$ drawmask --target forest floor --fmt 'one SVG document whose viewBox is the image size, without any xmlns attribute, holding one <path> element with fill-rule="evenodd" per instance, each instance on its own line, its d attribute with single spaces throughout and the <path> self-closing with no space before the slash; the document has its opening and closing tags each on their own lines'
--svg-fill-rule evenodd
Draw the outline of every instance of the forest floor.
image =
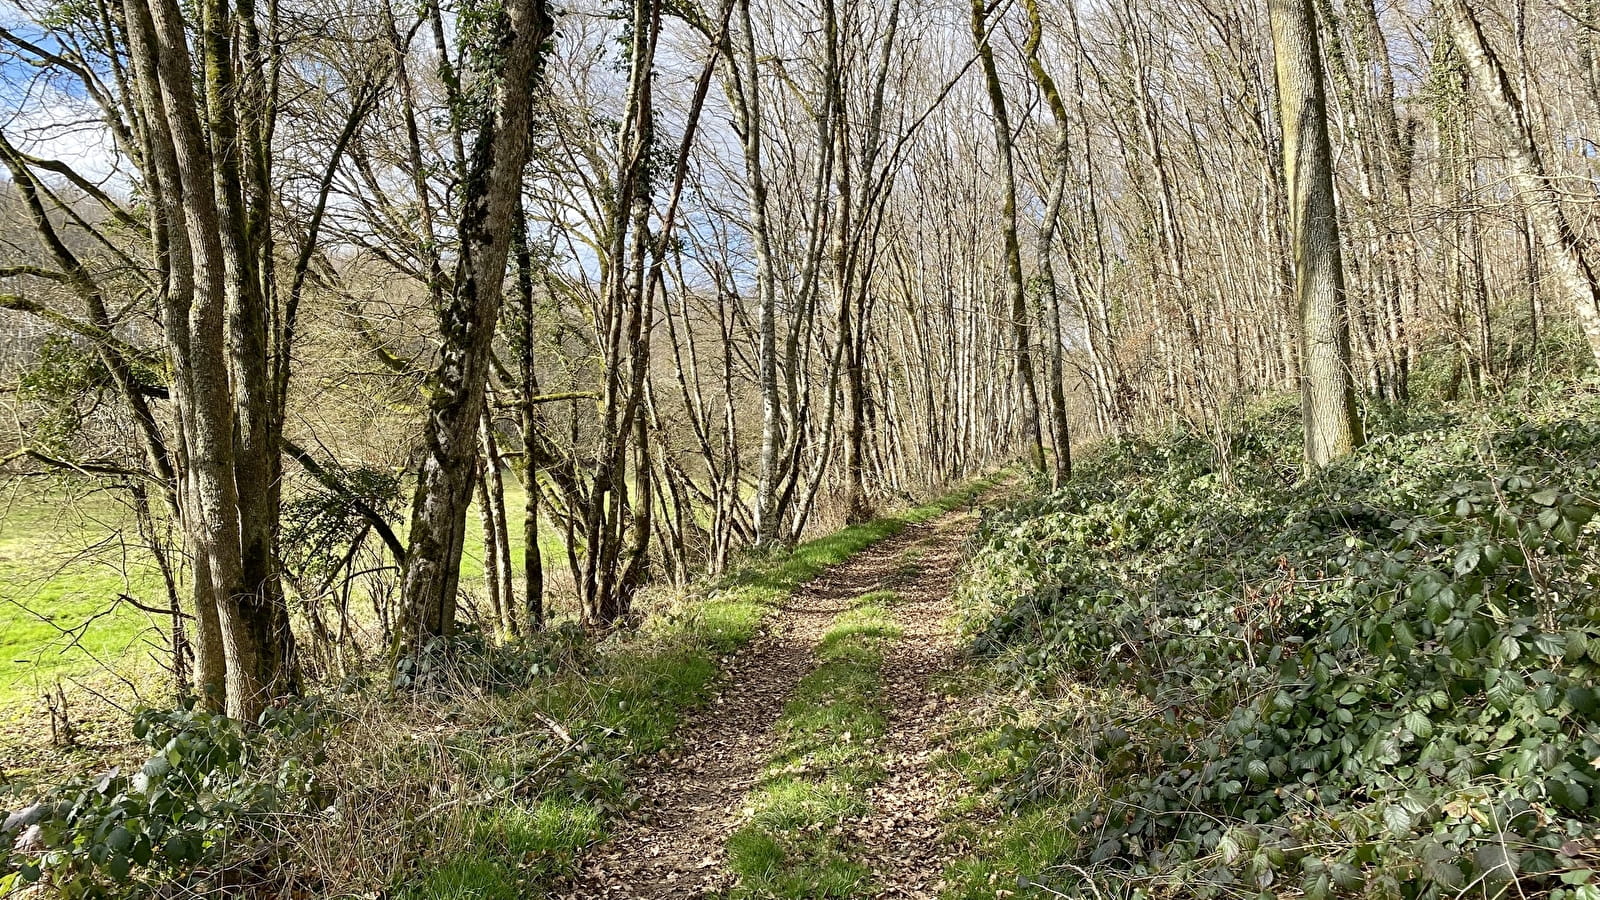
<svg viewBox="0 0 1600 900">
<path fill-rule="evenodd" d="M 557 893 L 572 898 L 732 897 L 751 896 L 923 898 L 938 896 L 944 860 L 960 855 L 960 848 L 943 846 L 941 814 L 960 780 L 938 762 L 934 743 L 957 702 L 940 691 L 941 677 L 957 664 L 951 594 L 967 538 L 980 518 L 974 503 L 906 530 L 852 557 L 799 588 L 773 616 L 767 631 L 731 663 L 719 695 L 685 725 L 674 751 L 655 757 L 636 774 L 637 805 L 606 842 L 591 849 L 574 879 Z"/>
</svg>

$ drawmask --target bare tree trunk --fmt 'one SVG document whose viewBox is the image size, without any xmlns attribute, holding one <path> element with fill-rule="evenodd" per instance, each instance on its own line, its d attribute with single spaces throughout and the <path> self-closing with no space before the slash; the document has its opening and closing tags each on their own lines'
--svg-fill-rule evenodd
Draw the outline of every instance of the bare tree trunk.
<svg viewBox="0 0 1600 900">
<path fill-rule="evenodd" d="M 757 545 L 768 545 L 778 538 L 781 512 L 778 508 L 779 456 L 784 441 L 781 416 L 778 364 L 776 289 L 768 216 L 768 205 L 762 146 L 764 128 L 760 82 L 749 0 L 739 0 L 741 46 L 737 52 L 729 46 L 727 54 L 733 71 L 732 92 L 736 120 L 735 127 L 741 140 L 746 170 L 746 192 L 756 264 L 757 318 L 757 364 L 762 413 L 757 485 L 754 507 Z"/>
<path fill-rule="evenodd" d="M 523 628 L 516 601 L 509 537 L 508 512 L 505 500 L 505 487 L 502 472 L 502 460 L 492 418 L 486 405 L 481 424 L 481 448 L 484 464 L 484 485 L 492 530 L 492 539 L 485 546 L 486 558 L 493 556 L 496 581 L 495 593 L 501 600 L 501 626 L 508 637 L 514 638 L 522 636 Z"/>
<path fill-rule="evenodd" d="M 488 468 L 490 464 L 485 460 L 480 460 L 477 476 L 474 480 L 479 515 L 483 536 L 483 576 L 492 619 L 491 629 L 502 638 L 510 637 L 507 625 L 507 612 L 501 598 L 501 584 L 498 552 L 496 546 L 497 533 L 488 486 Z"/>
<path fill-rule="evenodd" d="M 1030 463 L 1037 471 L 1045 471 L 1046 465 L 1039 415 L 1040 407 L 1033 367 L 1026 300 L 1017 225 L 1016 181 L 1013 168 L 1013 138 L 1004 93 L 989 40 L 987 20 L 988 8 L 986 0 L 971 0 L 971 29 L 984 76 L 991 111 L 1003 199 L 1001 212 L 1006 289 L 1015 346 L 1015 363 L 1022 393 L 1021 422 L 1025 449 Z"/>
<path fill-rule="evenodd" d="M 506 41 L 493 111 L 479 129 L 464 185 L 454 294 L 443 311 L 441 360 L 434 374 L 412 513 L 406 566 L 402 581 L 403 632 L 411 650 L 417 650 L 431 637 L 448 635 L 454 627 L 460 560 L 477 446 L 477 431 L 489 365 L 489 356 L 502 298 L 513 223 L 529 148 L 531 97 L 541 45 L 552 30 L 544 0 L 507 0 L 504 7 Z"/>
<path fill-rule="evenodd" d="M 1055 449 L 1053 484 L 1059 488 L 1071 479 L 1072 469 L 1071 433 L 1067 415 L 1063 369 L 1064 337 L 1062 329 L 1060 292 L 1052 259 L 1053 248 L 1071 164 L 1070 120 L 1056 83 L 1046 70 L 1040 57 L 1043 29 L 1037 0 L 1024 0 L 1030 28 L 1025 50 L 1032 75 L 1045 97 L 1058 132 L 1052 161 L 1056 169 L 1038 241 L 1038 263 L 1044 290 L 1044 313 L 1048 317 L 1050 345 L 1046 355 L 1051 428 Z"/>
<path fill-rule="evenodd" d="M 1600 364 L 1600 283 L 1580 247 L 1537 146 L 1522 100 L 1518 97 L 1501 62 L 1489 44 L 1478 19 L 1468 0 L 1442 0 L 1450 34 L 1480 95 L 1503 136 L 1511 176 L 1544 251 L 1548 269 L 1566 300 L 1571 304 L 1596 359 Z"/>
<path fill-rule="evenodd" d="M 237 18 L 227 0 L 209 0 L 202 8 L 207 124 L 227 301 L 227 341 L 234 410 L 234 471 L 240 532 L 240 583 L 238 592 L 222 601 L 221 616 L 233 687 L 264 701 L 275 695 L 298 692 L 298 668 L 277 559 L 277 538 L 281 483 L 281 415 L 276 411 L 269 362 L 272 356 L 268 325 L 272 258 L 270 230 L 262 213 L 268 194 L 266 161 L 273 101 L 262 83 L 267 76 L 251 1 L 239 2 Z M 258 712 L 242 700 L 232 711 L 251 721 Z M 236 56 L 243 61 L 235 77 Z"/>
<path fill-rule="evenodd" d="M 1284 168 L 1290 203 L 1290 228 L 1294 245 L 1296 287 L 1301 321 L 1302 397 L 1306 461 L 1317 469 L 1359 447 L 1363 440 L 1350 373 L 1349 331 L 1332 176 L 1332 156 L 1327 127 L 1326 106 L 1315 18 L 1310 0 L 1272 0 L 1269 4 L 1282 120 Z"/>
<path fill-rule="evenodd" d="M 515 348 L 518 356 L 520 387 L 518 413 L 524 448 L 524 478 L 525 496 L 523 514 L 524 625 L 530 633 L 544 628 L 544 578 L 542 552 L 539 541 L 540 472 L 546 462 L 538 432 L 541 423 L 536 396 L 539 391 L 535 362 L 533 262 L 528 240 L 526 215 L 519 204 L 513 229 L 517 294 Z"/>
<path fill-rule="evenodd" d="M 213 1 L 203 6 L 202 40 L 207 106 L 197 97 L 184 15 L 171 0 L 145 4 L 134 0 L 123 5 L 152 164 L 154 229 L 165 240 L 163 324 L 174 375 L 172 389 L 180 435 L 178 487 L 179 517 L 193 563 L 200 692 L 206 703 L 252 723 L 272 697 L 297 689 L 289 631 L 273 551 L 277 509 L 275 487 L 274 428 L 266 366 L 265 302 L 255 256 L 250 249 L 234 144 L 213 152 L 212 145 L 232 135 L 231 109 L 221 104 L 232 100 L 229 8 Z"/>
</svg>

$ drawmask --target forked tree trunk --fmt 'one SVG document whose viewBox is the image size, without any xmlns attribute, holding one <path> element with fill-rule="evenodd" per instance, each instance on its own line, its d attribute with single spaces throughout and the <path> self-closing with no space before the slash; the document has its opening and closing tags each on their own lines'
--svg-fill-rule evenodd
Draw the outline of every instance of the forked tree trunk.
<svg viewBox="0 0 1600 900">
<path fill-rule="evenodd" d="M 1332 162 L 1316 24 L 1310 0 L 1271 0 L 1269 7 L 1280 101 L 1285 179 L 1288 187 L 1289 217 L 1301 329 L 1301 384 L 1306 462 L 1317 469 L 1359 447 L 1363 440 L 1350 373 L 1349 331 L 1332 174 Z"/>
<path fill-rule="evenodd" d="M 263 222 L 251 219 L 240 174 L 240 154 L 256 149 L 262 135 L 248 128 L 242 137 L 234 127 L 239 86 L 234 83 L 231 8 L 214 0 L 201 6 L 202 94 L 197 93 L 184 10 L 170 0 L 130 1 L 123 8 L 136 87 L 145 120 L 146 182 L 163 279 L 162 324 L 171 366 L 177 438 L 173 452 L 178 518 L 192 562 L 199 688 L 204 703 L 252 723 L 273 697 L 297 690 L 292 639 L 276 570 L 276 437 L 281 427 L 281 410 L 274 408 L 266 363 L 269 353 L 261 247 Z M 242 90 L 264 104 L 264 94 L 247 84 Z M 270 111 L 257 108 L 246 118 L 253 122 Z"/>
<path fill-rule="evenodd" d="M 504 5 L 504 59 L 492 114 L 479 130 L 464 183 L 454 292 L 441 315 L 442 346 L 440 363 L 433 374 L 421 463 L 413 503 L 406 565 L 402 581 L 403 635 L 413 651 L 432 637 L 448 635 L 454 628 L 461 553 L 478 447 L 478 433 L 491 347 L 501 305 L 511 234 L 530 144 L 531 100 L 540 49 L 552 29 L 544 0 L 508 0 Z"/>
</svg>

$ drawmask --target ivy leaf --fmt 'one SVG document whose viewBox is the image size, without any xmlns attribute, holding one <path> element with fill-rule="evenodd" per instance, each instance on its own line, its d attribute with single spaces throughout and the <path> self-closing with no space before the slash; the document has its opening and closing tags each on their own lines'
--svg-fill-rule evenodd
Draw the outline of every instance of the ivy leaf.
<svg viewBox="0 0 1600 900">
<path fill-rule="evenodd" d="M 1499 840 L 1480 846 L 1473 856 L 1484 877 L 1497 881 L 1509 881 L 1517 874 L 1519 866 L 1519 855 L 1504 843 L 1505 836 L 1501 835 Z"/>
<path fill-rule="evenodd" d="M 1364 882 L 1360 869 L 1346 862 L 1337 862 L 1330 866 L 1329 870 L 1335 885 L 1340 889 L 1346 891 L 1352 891 L 1362 886 Z"/>
<path fill-rule="evenodd" d="M 1564 659 L 1569 662 L 1576 662 L 1582 658 L 1587 648 L 1587 637 L 1583 632 L 1574 630 L 1567 633 L 1563 655 Z"/>
<path fill-rule="evenodd" d="M 1587 717 L 1593 717 L 1600 705 L 1597 701 L 1596 693 L 1593 689 L 1579 685 L 1574 685 L 1565 691 L 1565 700 L 1575 712 Z"/>
<path fill-rule="evenodd" d="M 1516 638 L 1508 634 L 1502 636 L 1497 645 L 1496 652 L 1500 661 L 1506 663 L 1513 662 L 1521 657 L 1521 644 Z"/>
<path fill-rule="evenodd" d="M 1259 785 L 1268 781 L 1270 777 L 1270 767 L 1264 760 L 1258 759 L 1252 759 L 1247 764 L 1247 774 L 1251 782 Z"/>
<path fill-rule="evenodd" d="M 162 854 L 165 859 L 171 862 L 183 862 L 190 858 L 191 852 L 190 842 L 183 834 L 174 834 L 163 845 Z"/>
<path fill-rule="evenodd" d="M 1218 843 L 1216 849 L 1225 865 L 1233 865 L 1238 859 L 1241 853 L 1241 849 L 1231 835 L 1225 835 Z"/>
</svg>

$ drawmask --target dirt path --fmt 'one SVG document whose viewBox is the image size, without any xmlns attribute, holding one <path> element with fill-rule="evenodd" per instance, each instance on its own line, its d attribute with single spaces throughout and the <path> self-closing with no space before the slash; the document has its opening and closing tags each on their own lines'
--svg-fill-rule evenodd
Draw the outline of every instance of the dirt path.
<svg viewBox="0 0 1600 900">
<path fill-rule="evenodd" d="M 935 677 L 953 670 L 958 639 L 952 628 L 950 598 L 962 559 L 963 542 L 976 515 L 949 523 L 945 532 L 920 545 L 902 565 L 900 582 L 894 585 L 901 599 L 891 610 L 903 634 L 886 649 L 882 683 L 890 718 L 882 747 L 885 776 L 871 790 L 872 815 L 856 823 L 854 834 L 881 898 L 936 898 L 942 869 L 952 850 L 943 844 L 940 799 L 950 791 L 953 773 L 932 766 L 937 736 L 942 733 L 948 709 Z"/>
<path fill-rule="evenodd" d="M 884 898 L 933 898 L 940 868 L 937 811 L 929 796 L 937 777 L 928 770 L 931 734 L 939 715 L 938 697 L 929 690 L 929 679 L 950 661 L 954 639 L 943 631 L 950 612 L 948 599 L 963 543 L 978 519 L 975 510 L 962 509 L 916 525 L 854 556 L 798 589 L 774 616 L 772 627 L 731 664 L 722 694 L 686 724 L 678 751 L 637 774 L 641 805 L 613 829 L 611 838 L 591 851 L 576 878 L 559 892 L 564 898 L 693 898 L 721 894 L 735 884 L 723 857 L 727 836 L 741 824 L 743 800 L 757 782 L 775 746 L 774 725 L 795 685 L 814 667 L 813 648 L 832 620 L 862 594 L 889 587 L 904 598 L 892 611 L 906 634 L 887 651 L 883 686 L 893 715 L 884 741 L 886 776 L 872 791 L 874 813 L 853 828 Z"/>
</svg>

